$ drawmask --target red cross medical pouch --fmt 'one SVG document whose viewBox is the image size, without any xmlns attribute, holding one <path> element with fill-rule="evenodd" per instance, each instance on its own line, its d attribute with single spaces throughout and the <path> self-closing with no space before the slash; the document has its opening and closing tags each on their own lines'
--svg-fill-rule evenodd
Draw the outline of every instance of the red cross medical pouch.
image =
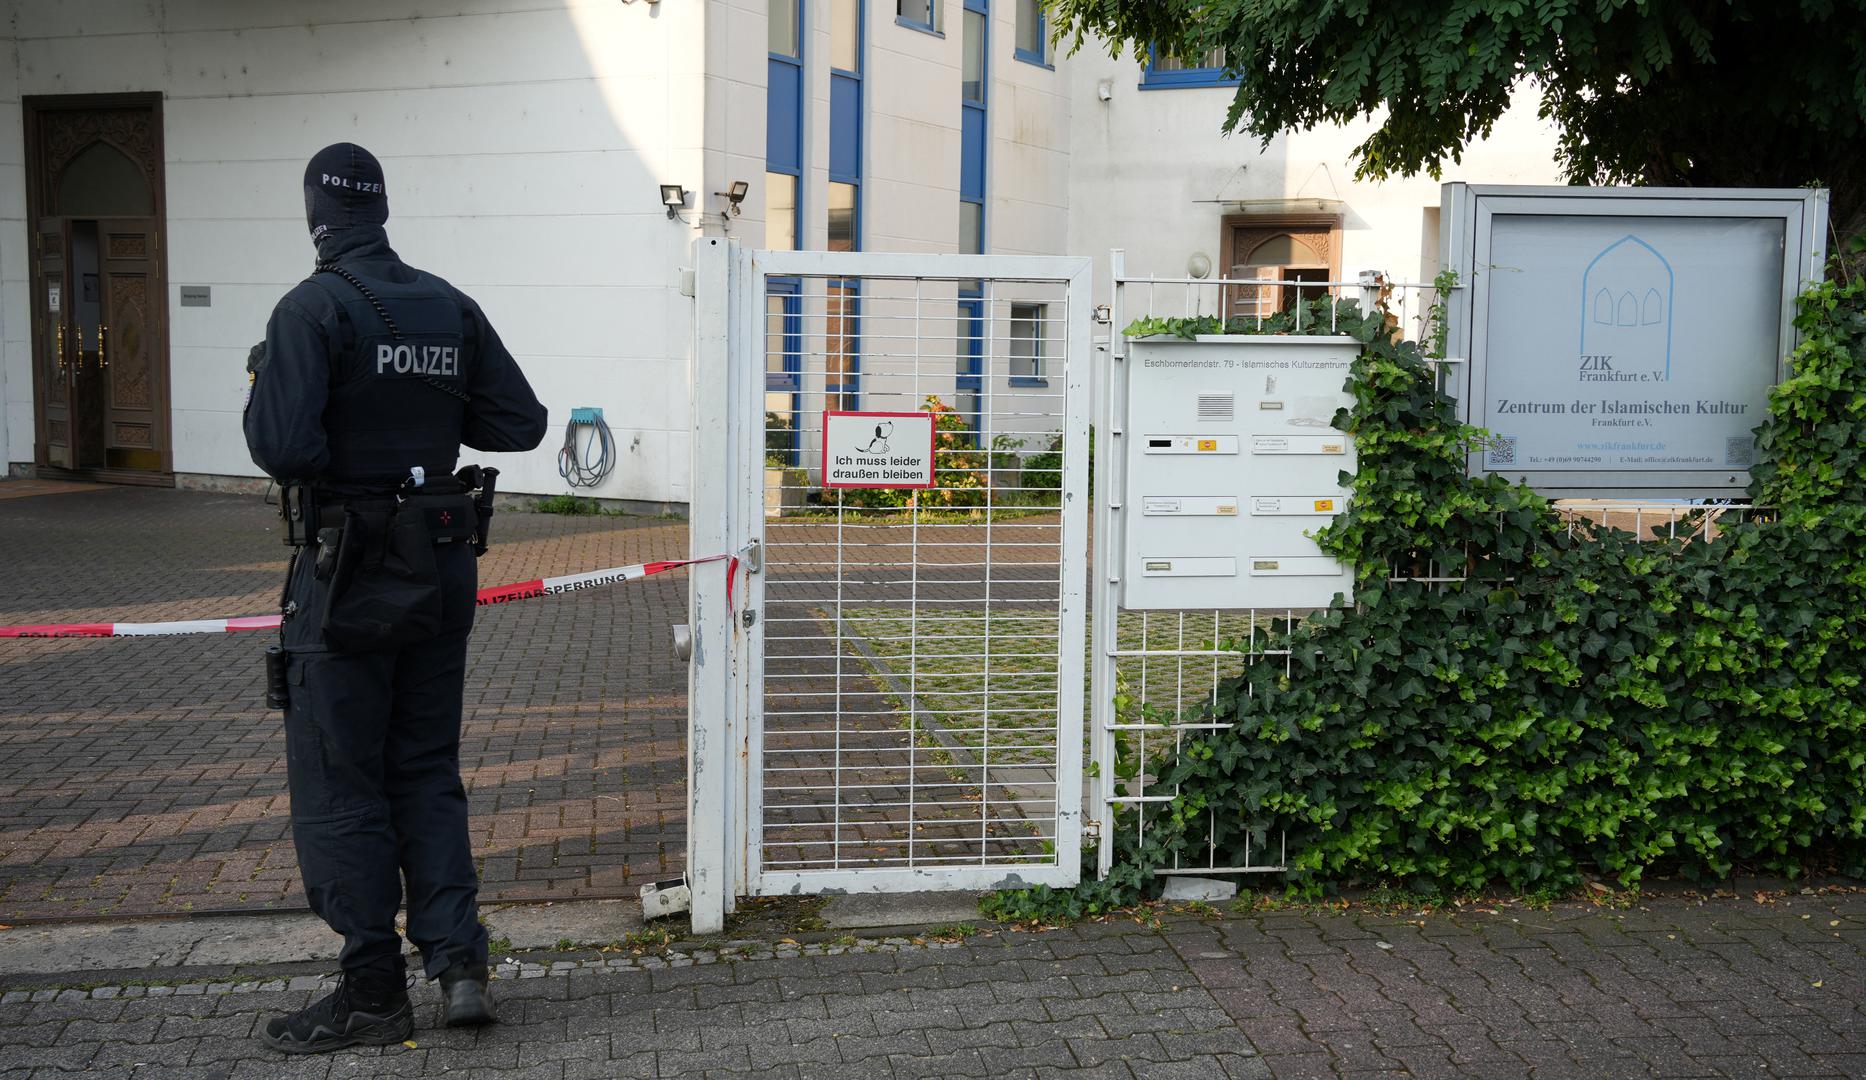
<svg viewBox="0 0 1866 1080">
<path fill-rule="evenodd" d="M 401 501 L 373 500 L 346 504 L 320 628 L 328 648 L 342 652 L 370 652 L 394 650 L 431 638 L 440 631 L 443 609 L 441 581 L 434 553 L 435 544 L 470 541 L 477 518 L 469 495 L 414 496 Z"/>
</svg>

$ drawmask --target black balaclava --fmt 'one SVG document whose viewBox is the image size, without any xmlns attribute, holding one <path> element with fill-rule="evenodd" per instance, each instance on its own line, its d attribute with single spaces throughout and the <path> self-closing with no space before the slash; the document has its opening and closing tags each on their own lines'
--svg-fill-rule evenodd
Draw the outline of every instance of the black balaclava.
<svg viewBox="0 0 1866 1080">
<path fill-rule="evenodd" d="M 308 163 L 303 180 L 307 221 L 314 243 L 328 233 L 360 226 L 383 226 L 388 218 L 388 207 L 383 174 L 379 161 L 367 150 L 352 143 L 337 143 L 320 150 Z"/>
</svg>

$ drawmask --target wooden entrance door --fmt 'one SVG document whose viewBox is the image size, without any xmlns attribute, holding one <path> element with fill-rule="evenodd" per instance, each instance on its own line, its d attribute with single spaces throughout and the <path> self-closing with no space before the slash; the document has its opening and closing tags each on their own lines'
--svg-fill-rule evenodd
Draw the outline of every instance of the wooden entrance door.
<svg viewBox="0 0 1866 1080">
<path fill-rule="evenodd" d="M 132 483 L 172 483 L 166 303 L 161 247 L 162 217 L 159 100 L 146 96 L 27 99 L 28 191 L 37 223 L 33 314 L 37 462 L 43 471 Z"/>
<path fill-rule="evenodd" d="M 77 469 L 72 402 L 79 363 L 78 346 L 70 331 L 68 305 L 70 286 L 66 269 L 67 239 L 62 221 L 42 220 L 35 235 L 32 299 L 33 373 L 37 443 L 36 462 L 41 468 Z"/>
</svg>

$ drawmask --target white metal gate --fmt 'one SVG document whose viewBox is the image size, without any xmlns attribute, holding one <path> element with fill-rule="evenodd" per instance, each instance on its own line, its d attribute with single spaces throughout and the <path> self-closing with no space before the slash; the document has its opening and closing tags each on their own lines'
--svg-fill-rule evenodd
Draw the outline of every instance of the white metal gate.
<svg viewBox="0 0 1866 1080">
<path fill-rule="evenodd" d="M 979 889 L 1028 884 L 1072 885 L 1079 877 L 1087 615 L 1090 264 L 1088 259 L 874 253 L 750 252 L 719 238 L 697 244 L 692 517 L 695 553 L 736 552 L 738 572 L 695 573 L 692 594 L 689 874 L 696 930 L 713 928 L 738 895 Z M 935 414 L 937 486 L 925 491 L 826 488 L 824 414 L 829 411 Z"/>
</svg>

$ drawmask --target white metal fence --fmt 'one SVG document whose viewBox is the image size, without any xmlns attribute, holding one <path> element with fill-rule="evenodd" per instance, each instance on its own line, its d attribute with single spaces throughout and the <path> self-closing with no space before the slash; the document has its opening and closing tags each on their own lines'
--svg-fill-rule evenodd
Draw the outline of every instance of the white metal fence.
<svg viewBox="0 0 1866 1080">
<path fill-rule="evenodd" d="M 1228 728 L 1208 707 L 1247 664 L 1268 661 L 1299 678 L 1290 650 L 1271 644 L 1310 610 L 1121 611 L 1117 561 L 1124 499 L 1118 447 L 1126 405 L 1120 377 L 1101 382 L 1093 571 L 1081 561 L 1089 540 L 1089 305 L 1087 260 L 801 252 L 753 253 L 709 239 L 698 245 L 693 516 L 694 551 L 733 550 L 753 572 L 731 583 L 702 571 L 693 580 L 689 862 L 696 929 L 717 929 L 735 896 L 794 892 L 971 889 L 1077 880 L 1085 796 L 1103 874 L 1111 868 L 1117 829 L 1142 839 L 1176 795 L 1154 772 L 1195 733 Z M 1382 306 L 1407 337 L 1429 337 L 1433 287 L 1414 283 L 1129 278 L 1116 255 L 1108 366 L 1127 362 L 1123 328 L 1131 318 L 1218 315 L 1251 323 L 1323 295 Z M 822 483 L 826 411 L 933 412 L 942 418 L 931 491 L 833 490 Z M 1163 874 L 1278 873 L 1289 863 L 1280 822 L 1243 820 L 1214 807 L 1202 835 Z M 1649 537 L 1714 535 L 1718 520 L 1753 508 L 1615 502 L 1562 506 L 1575 532 L 1607 524 Z M 1459 579 L 1433 567 L 1395 578 L 1429 588 Z M 1093 764 L 1084 790 L 1084 735 Z"/>
<path fill-rule="evenodd" d="M 1155 767 L 1176 757 L 1188 737 L 1198 732 L 1231 729 L 1232 723 L 1211 720 L 1211 708 L 1225 683 L 1256 662 L 1281 663 L 1286 678 L 1300 677 L 1289 648 L 1272 647 L 1272 631 L 1293 627 L 1314 610 L 1137 612 L 1120 610 L 1116 561 L 1125 493 L 1116 468 L 1097 473 L 1097 518 L 1094 602 L 1114 617 L 1096 619 L 1091 697 L 1091 772 L 1096 790 L 1090 828 L 1099 835 L 1098 866 L 1103 875 L 1112 868 L 1118 829 L 1142 841 L 1162 808 L 1180 795 L 1159 782 Z M 1390 327 L 1416 341 L 1432 339 L 1434 306 L 1444 299 L 1433 284 L 1393 282 L 1375 274 L 1353 282 L 1130 277 L 1116 251 L 1109 349 L 1113 369 L 1126 362 L 1123 330 L 1133 319 L 1214 316 L 1233 321 L 1233 332 L 1248 332 L 1280 311 L 1309 317 L 1296 301 L 1355 299 L 1364 310 L 1385 309 Z M 1567 500 L 1556 505 L 1572 536 L 1603 527 L 1629 531 L 1643 539 L 1714 538 L 1720 523 L 1769 512 L 1747 505 Z M 1207 814 L 1202 839 L 1158 872 L 1165 874 L 1233 875 L 1283 872 L 1290 856 L 1280 822 L 1239 821 L 1218 807 Z M 1126 406 L 1121 377 L 1110 375 L 1098 405 L 1098 429 L 1119 432 Z M 1463 581 L 1457 570 L 1434 567 L 1394 573 L 1392 580 L 1430 589 Z M 1430 358 L 1443 388 L 1461 357 Z"/>
</svg>

